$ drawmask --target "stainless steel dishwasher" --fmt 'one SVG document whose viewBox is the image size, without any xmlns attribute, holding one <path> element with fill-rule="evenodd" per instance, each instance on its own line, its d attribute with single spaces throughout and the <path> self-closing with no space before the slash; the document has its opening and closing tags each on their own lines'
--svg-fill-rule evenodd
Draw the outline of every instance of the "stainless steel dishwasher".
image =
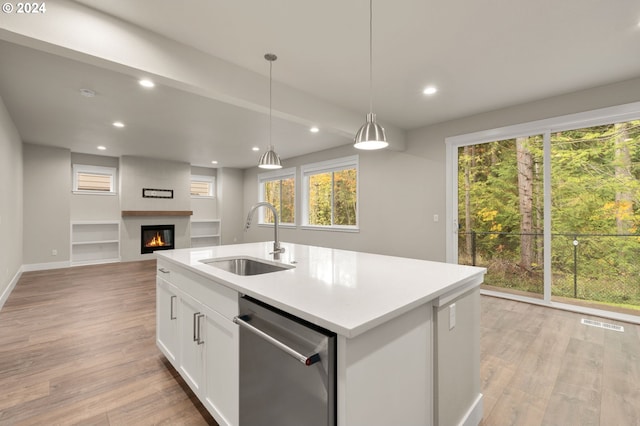
<svg viewBox="0 0 640 426">
<path fill-rule="evenodd" d="M 264 425 L 292 426 L 311 425 L 336 426 L 336 334 L 247 296 L 242 296 L 239 305 L 241 314 L 233 320 L 240 326 L 240 426 Z"/>
</svg>

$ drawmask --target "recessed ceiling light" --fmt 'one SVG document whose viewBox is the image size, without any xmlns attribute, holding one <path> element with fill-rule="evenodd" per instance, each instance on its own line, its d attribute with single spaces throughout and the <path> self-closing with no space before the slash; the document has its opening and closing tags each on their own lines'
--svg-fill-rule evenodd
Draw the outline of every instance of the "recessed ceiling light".
<svg viewBox="0 0 640 426">
<path fill-rule="evenodd" d="M 254 147 L 253 146 L 252 151 L 258 151 L 261 149 L 258 147 Z"/>
<path fill-rule="evenodd" d="M 428 86 L 423 90 L 423 94 L 428 95 L 432 95 L 436 93 L 438 91 L 436 87 L 434 86 Z"/>
<path fill-rule="evenodd" d="M 97 146 L 97 149 L 100 150 L 106 150 L 106 147 L 104 146 Z"/>
<path fill-rule="evenodd" d="M 125 127 L 124 123 L 123 123 L 119 121 L 115 121 L 114 123 L 113 121 L 113 126 L 116 127 L 121 128 Z"/>
<path fill-rule="evenodd" d="M 80 94 L 85 97 L 95 97 L 96 94 L 95 91 L 88 89 L 83 88 L 81 89 L 80 90 Z"/>
<path fill-rule="evenodd" d="M 150 80 L 146 79 L 142 79 L 138 81 L 140 85 L 146 88 L 151 88 L 155 87 L 155 83 Z"/>
<path fill-rule="evenodd" d="M 319 128 L 315 126 L 314 126 L 310 128 L 310 132 L 314 133 L 318 133 L 319 132 Z"/>
<path fill-rule="evenodd" d="M 210 162 L 213 164 L 218 164 L 218 161 L 214 160 Z"/>
</svg>

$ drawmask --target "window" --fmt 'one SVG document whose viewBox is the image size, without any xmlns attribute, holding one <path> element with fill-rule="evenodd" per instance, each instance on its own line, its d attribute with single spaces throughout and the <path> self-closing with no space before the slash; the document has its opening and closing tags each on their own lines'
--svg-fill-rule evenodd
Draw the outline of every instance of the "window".
<svg viewBox="0 0 640 426">
<path fill-rule="evenodd" d="M 206 176 L 192 175 L 191 178 L 190 189 L 190 193 L 192 197 L 201 198 L 213 198 L 215 195 L 215 177 L 211 176 Z"/>
<path fill-rule="evenodd" d="M 351 230 L 357 230 L 358 224 L 358 178 L 358 155 L 302 166 L 302 174 L 304 181 L 304 214 L 303 225 L 316 228 Z"/>
<path fill-rule="evenodd" d="M 265 201 L 271 203 L 276 209 L 279 215 L 281 224 L 290 225 L 295 225 L 295 168 L 289 168 L 260 174 L 258 176 L 260 201 Z M 274 223 L 273 215 L 270 209 L 262 208 L 262 212 L 259 221 L 260 224 L 270 224 Z"/>
<path fill-rule="evenodd" d="M 103 194 L 112 195 L 116 194 L 115 187 L 116 168 L 75 164 L 73 166 L 73 192 L 83 194 Z"/>
</svg>

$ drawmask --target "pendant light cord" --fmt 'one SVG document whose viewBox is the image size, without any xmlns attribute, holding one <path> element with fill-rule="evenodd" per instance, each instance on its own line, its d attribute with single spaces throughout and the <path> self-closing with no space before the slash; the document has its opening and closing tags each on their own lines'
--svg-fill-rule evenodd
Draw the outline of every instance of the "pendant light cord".
<svg viewBox="0 0 640 426">
<path fill-rule="evenodd" d="M 369 88 L 370 96 L 370 113 L 373 113 L 373 95 L 372 72 L 372 29 L 373 23 L 372 14 L 373 16 L 372 9 L 372 0 L 370 0 L 370 9 L 369 32 L 369 45 L 370 79 L 370 90 Z"/>
<path fill-rule="evenodd" d="M 269 109 L 270 113 L 269 118 L 269 148 L 271 151 L 272 147 L 272 69 L 273 61 L 271 60 L 269 61 L 270 67 L 270 75 L 269 96 Z"/>
</svg>

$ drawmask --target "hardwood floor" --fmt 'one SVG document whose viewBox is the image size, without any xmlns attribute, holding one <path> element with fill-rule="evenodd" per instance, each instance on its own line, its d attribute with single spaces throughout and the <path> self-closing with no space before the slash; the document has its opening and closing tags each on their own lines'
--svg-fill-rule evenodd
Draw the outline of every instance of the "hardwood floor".
<svg viewBox="0 0 640 426">
<path fill-rule="evenodd" d="M 482 300 L 481 323 L 481 380 L 484 397 L 484 426 L 495 425 L 596 425 L 607 426 L 640 425 L 640 326 L 616 322 L 529 304 L 483 296 Z M 624 333 L 580 324 L 582 318 L 593 319 L 612 324 L 621 324 L 624 328 Z"/>
<path fill-rule="evenodd" d="M 153 424 L 182 425 L 216 424 L 155 346 L 155 260 L 25 273 L 0 312 L 0 425 L 149 425 Z M 481 346 L 481 376 L 484 399 L 484 425 L 640 425 L 640 327 L 626 323 L 624 333 L 579 324 L 582 315 L 490 297 L 482 297 Z"/>
<path fill-rule="evenodd" d="M 24 273 L 0 313 L 0 425 L 50 425 L 54 424 L 111 425 L 162 424 L 203 425 L 216 423 L 155 346 L 155 260 Z"/>
</svg>

